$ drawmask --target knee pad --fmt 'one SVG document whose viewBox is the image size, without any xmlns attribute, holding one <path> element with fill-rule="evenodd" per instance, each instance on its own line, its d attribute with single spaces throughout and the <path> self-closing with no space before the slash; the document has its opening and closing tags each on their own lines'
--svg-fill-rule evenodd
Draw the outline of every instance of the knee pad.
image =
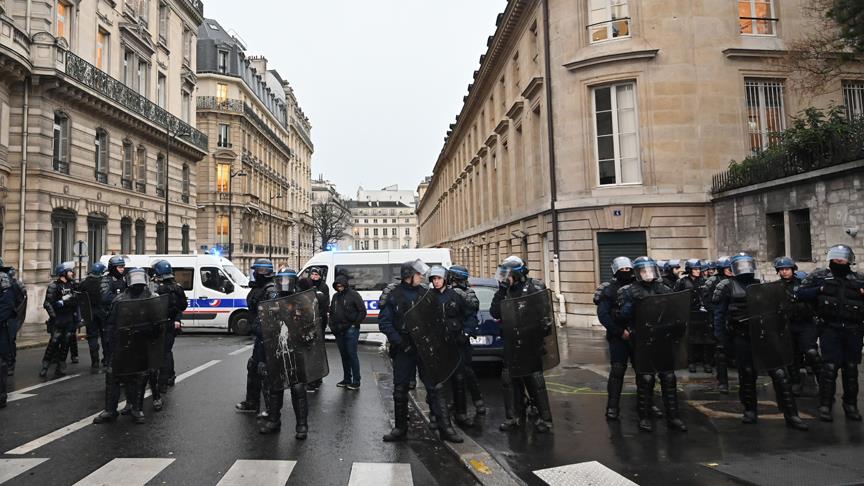
<svg viewBox="0 0 864 486">
<path fill-rule="evenodd" d="M 653 387 L 655 383 L 655 378 L 653 374 L 648 374 L 642 373 L 644 374 L 637 374 L 637 385 L 647 387 Z"/>
<path fill-rule="evenodd" d="M 770 376 L 772 379 L 779 380 L 788 379 L 788 374 L 785 368 L 778 368 L 770 371 Z"/>
</svg>

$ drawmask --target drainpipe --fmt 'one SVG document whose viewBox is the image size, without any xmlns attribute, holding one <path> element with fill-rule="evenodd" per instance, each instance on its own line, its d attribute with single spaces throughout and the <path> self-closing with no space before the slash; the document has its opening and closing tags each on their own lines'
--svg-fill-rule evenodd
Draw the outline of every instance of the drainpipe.
<svg viewBox="0 0 864 486">
<path fill-rule="evenodd" d="M 29 38 L 31 34 L 32 2 L 33 0 L 27 0 L 26 4 L 25 15 L 25 29 Z M 20 273 L 20 267 L 19 270 Z"/>
<path fill-rule="evenodd" d="M 19 212 L 19 236 L 18 259 L 18 271 L 19 279 L 24 283 L 24 244 L 26 191 L 29 132 L 29 112 L 30 78 L 29 76 L 24 79 L 23 110 L 23 119 L 21 161 L 20 191 Z M 28 11 L 30 3 L 28 0 Z"/>
<path fill-rule="evenodd" d="M 556 205 L 557 195 L 556 164 L 556 157 L 553 116 L 552 73 L 550 52 L 551 48 L 549 13 L 549 0 L 542 0 L 544 40 L 545 95 L 546 99 L 547 130 L 549 154 L 550 198 L 550 209 L 552 221 L 553 243 L 553 268 L 555 283 L 554 289 L 559 306 L 559 325 L 566 325 L 567 319 L 565 296 L 561 290 L 559 253 L 560 247 L 558 213 Z"/>
</svg>

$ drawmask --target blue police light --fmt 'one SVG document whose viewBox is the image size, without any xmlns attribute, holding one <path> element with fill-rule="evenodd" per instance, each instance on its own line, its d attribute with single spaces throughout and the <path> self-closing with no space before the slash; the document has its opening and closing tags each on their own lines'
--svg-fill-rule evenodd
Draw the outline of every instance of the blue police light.
<svg viewBox="0 0 864 486">
<path fill-rule="evenodd" d="M 222 249 L 219 247 L 214 247 L 210 249 L 210 254 L 215 256 L 220 257 L 222 256 Z"/>
<path fill-rule="evenodd" d="M 326 248 L 326 251 L 334 251 L 338 249 L 338 246 L 335 244 L 330 243 L 332 244 L 328 244 Z"/>
</svg>

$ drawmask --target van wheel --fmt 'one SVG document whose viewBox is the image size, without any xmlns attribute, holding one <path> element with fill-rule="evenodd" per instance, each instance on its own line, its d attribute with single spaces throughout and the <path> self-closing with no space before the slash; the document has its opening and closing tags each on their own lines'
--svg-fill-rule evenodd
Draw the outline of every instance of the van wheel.
<svg viewBox="0 0 864 486">
<path fill-rule="evenodd" d="M 235 335 L 246 336 L 250 334 L 252 325 L 249 318 L 249 314 L 246 312 L 237 312 L 232 315 L 229 322 L 229 332 L 233 332 Z"/>
</svg>

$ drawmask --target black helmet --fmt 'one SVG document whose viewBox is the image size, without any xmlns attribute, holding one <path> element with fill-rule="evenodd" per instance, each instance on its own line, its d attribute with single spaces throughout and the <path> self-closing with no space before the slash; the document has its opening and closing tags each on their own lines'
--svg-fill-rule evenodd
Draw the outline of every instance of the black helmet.
<svg viewBox="0 0 864 486">
<path fill-rule="evenodd" d="M 756 274 L 756 263 L 752 256 L 742 252 L 736 255 L 731 258 L 731 265 L 733 276 L 750 275 Z"/>
<path fill-rule="evenodd" d="M 127 283 L 129 287 L 142 287 L 146 286 L 149 280 L 147 273 L 143 268 L 134 268 L 126 272 L 126 277 Z"/>
<path fill-rule="evenodd" d="M 169 279 L 174 278 L 172 266 L 168 261 L 164 260 L 159 260 L 153 264 L 152 268 L 155 276 L 160 279 Z"/>
<path fill-rule="evenodd" d="M 125 269 L 126 264 L 126 260 L 124 256 L 119 255 L 115 255 L 110 257 L 108 264 L 108 269 L 109 273 L 118 278 L 122 276 L 122 272 L 117 269 L 123 268 Z"/>
<path fill-rule="evenodd" d="M 633 270 L 635 274 L 635 278 L 639 281 L 644 282 L 652 282 L 660 279 L 660 272 L 657 263 L 651 258 L 646 256 L 642 256 L 633 261 Z"/>
<path fill-rule="evenodd" d="M 703 270 L 703 265 L 701 260 L 695 259 L 688 259 L 685 263 L 685 271 L 688 275 L 694 269 Z"/>
<path fill-rule="evenodd" d="M 465 267 L 461 265 L 452 265 L 448 270 L 448 283 L 452 284 L 457 283 L 467 283 L 470 276 L 469 270 Z"/>
<path fill-rule="evenodd" d="M 429 266 L 425 264 L 421 259 L 415 259 L 417 260 L 405 262 L 400 266 L 400 277 L 402 281 L 412 278 L 415 274 L 419 274 L 422 276 L 426 276 L 429 271 Z"/>
<path fill-rule="evenodd" d="M 71 277 L 67 274 L 72 273 L 74 278 L 74 264 L 71 262 L 63 262 L 57 266 L 54 273 L 57 278 L 64 277 L 68 279 L 66 280 L 71 280 Z"/>
<path fill-rule="evenodd" d="M 287 266 L 281 268 L 275 276 L 275 284 L 280 292 L 293 293 L 297 290 L 298 276 L 296 271 Z"/>
<path fill-rule="evenodd" d="M 508 281 L 508 277 L 513 276 L 515 280 L 520 281 L 526 279 L 529 269 L 522 259 L 516 256 L 508 256 L 499 266 L 496 275 L 496 279 L 500 283 L 506 284 Z"/>
<path fill-rule="evenodd" d="M 273 263 L 270 259 L 264 258 L 259 258 L 254 261 L 251 268 L 255 281 L 257 281 L 260 279 L 271 279 L 274 275 L 274 267 Z"/>
<path fill-rule="evenodd" d="M 783 268 L 789 268 L 793 270 L 793 272 L 798 270 L 798 267 L 795 261 L 789 257 L 785 256 L 783 257 L 779 257 L 774 260 L 773 265 L 776 271 L 778 271 Z"/>
</svg>

